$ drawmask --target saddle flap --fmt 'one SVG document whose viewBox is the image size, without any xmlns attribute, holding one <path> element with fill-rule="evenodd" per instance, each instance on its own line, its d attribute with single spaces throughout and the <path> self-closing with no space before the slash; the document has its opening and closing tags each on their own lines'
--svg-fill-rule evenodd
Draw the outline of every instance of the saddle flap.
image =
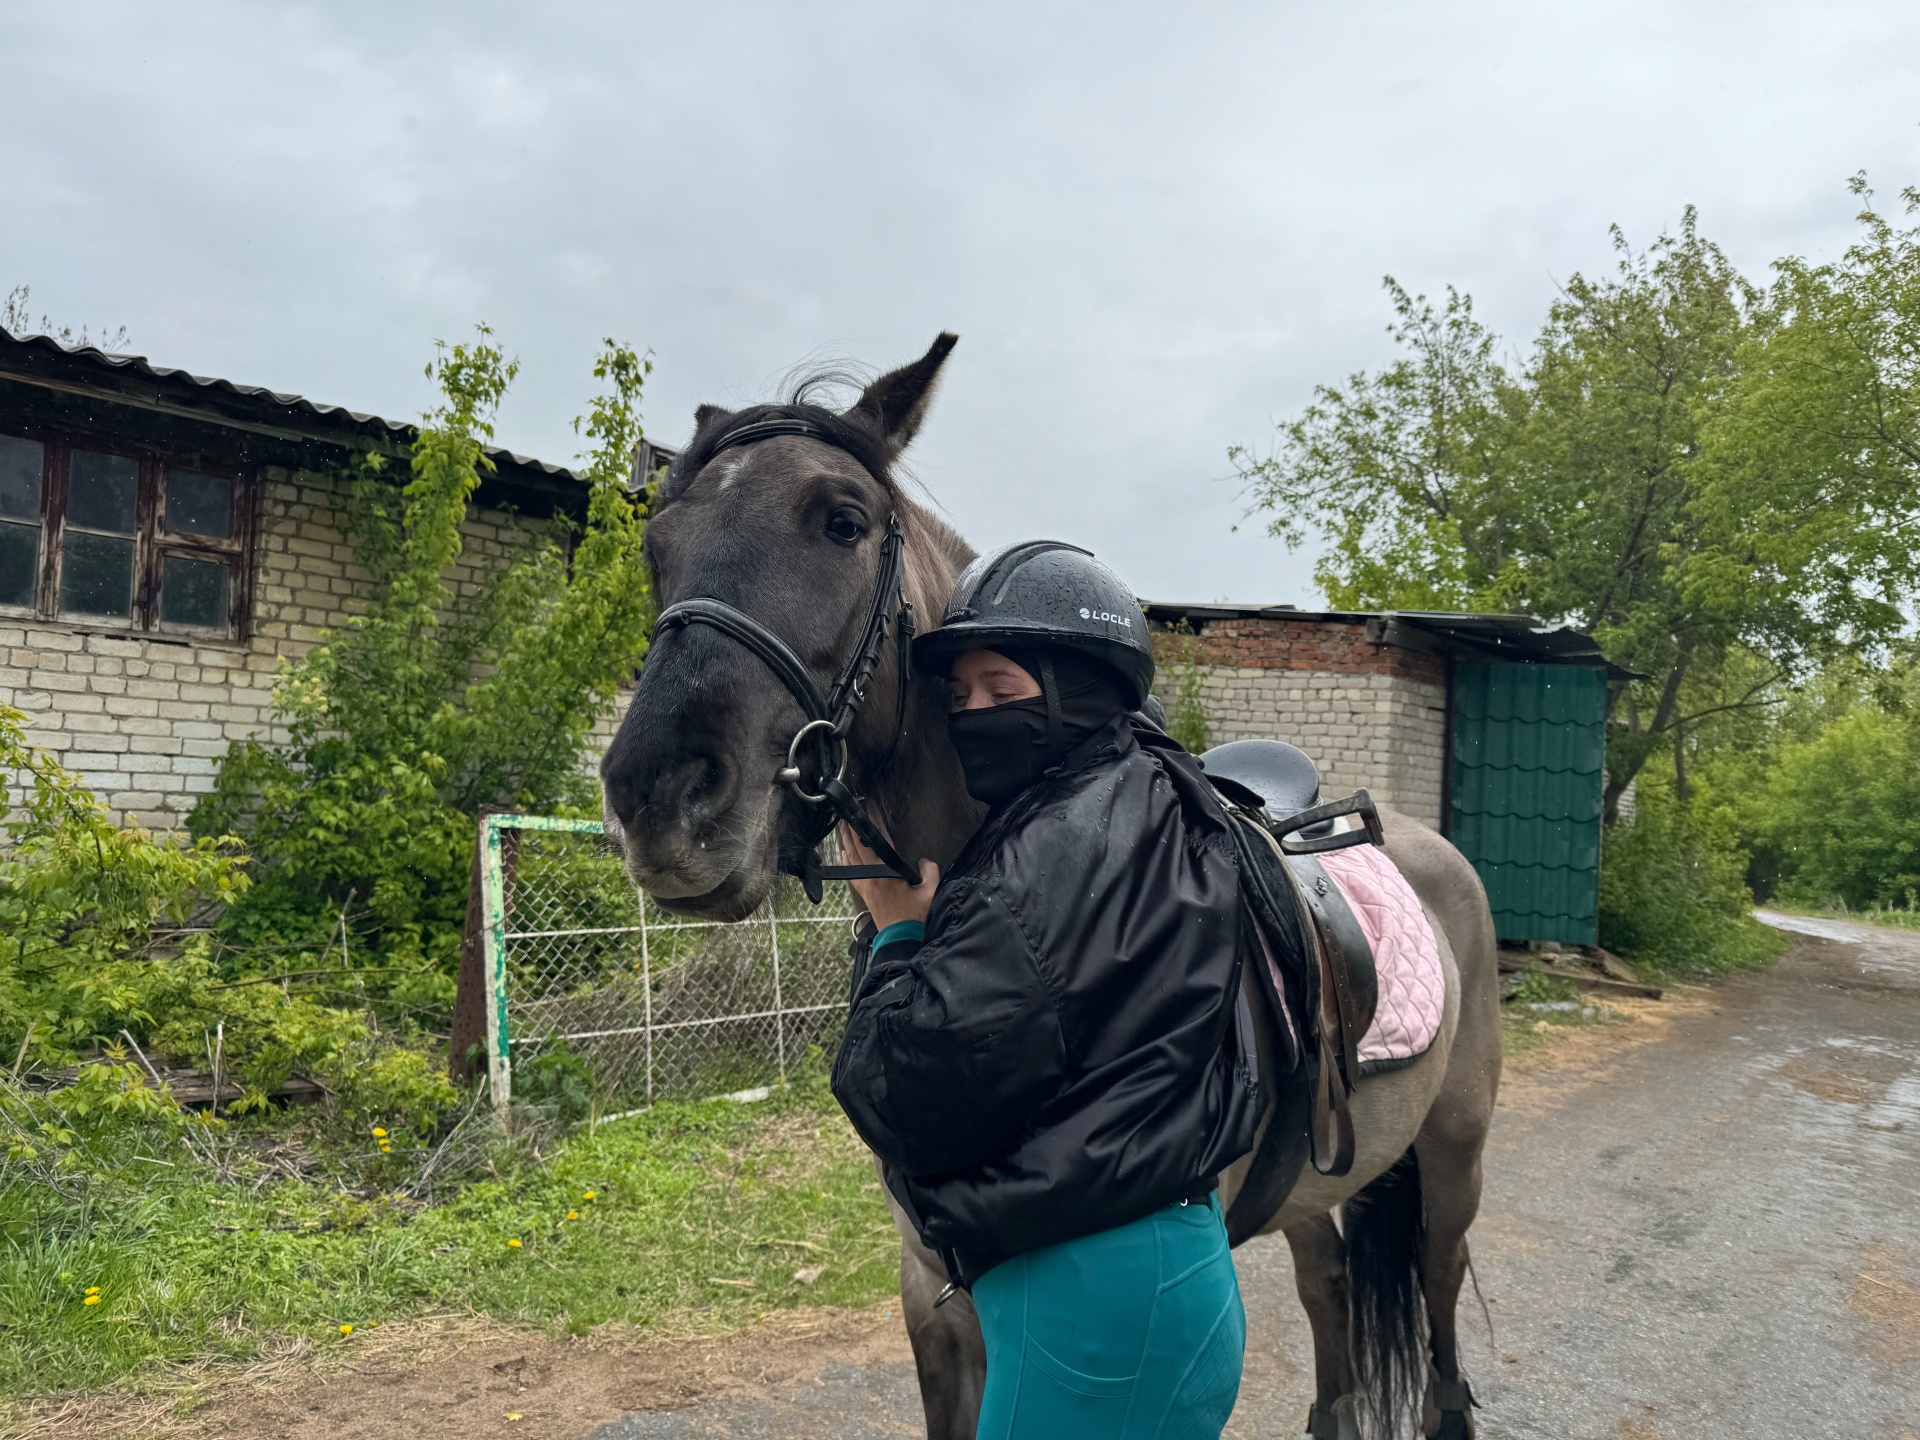
<svg viewBox="0 0 1920 1440">
<path fill-rule="evenodd" d="M 1343 1032 L 1341 1048 L 1350 1086 L 1358 1080 L 1358 1046 L 1376 1014 L 1379 994 L 1378 975 L 1372 948 L 1365 932 L 1341 890 L 1314 854 L 1287 854 L 1285 861 L 1319 936 L 1326 969 Z"/>
</svg>

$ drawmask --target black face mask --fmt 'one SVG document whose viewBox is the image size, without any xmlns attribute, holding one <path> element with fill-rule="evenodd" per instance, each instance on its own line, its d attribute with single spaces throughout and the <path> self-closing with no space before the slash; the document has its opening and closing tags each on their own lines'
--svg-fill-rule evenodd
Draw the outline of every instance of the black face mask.
<svg viewBox="0 0 1920 1440">
<path fill-rule="evenodd" d="M 1038 781 L 1053 762 L 1048 744 L 1048 709 L 1044 697 L 1033 697 L 990 708 L 958 711 L 949 715 L 949 735 L 963 767 L 968 793 L 980 802 L 996 809 Z"/>
<path fill-rule="evenodd" d="M 964 770 L 969 795 L 997 810 L 1060 765 L 1075 748 L 1127 709 L 1125 686 L 1118 673 L 1104 663 L 1068 650 L 1003 647 L 1001 651 L 1035 678 L 1043 690 L 1043 695 L 989 708 L 954 712 L 949 715 L 949 734 Z"/>
</svg>

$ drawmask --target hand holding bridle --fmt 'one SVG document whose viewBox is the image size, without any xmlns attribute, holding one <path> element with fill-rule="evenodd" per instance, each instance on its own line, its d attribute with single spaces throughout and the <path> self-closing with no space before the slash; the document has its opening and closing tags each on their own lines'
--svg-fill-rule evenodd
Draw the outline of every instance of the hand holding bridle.
<svg viewBox="0 0 1920 1440">
<path fill-rule="evenodd" d="M 931 859 L 920 861 L 920 884 L 911 886 L 901 879 L 853 879 L 848 882 L 871 916 L 877 931 L 899 921 L 926 921 L 940 876 L 940 869 Z M 841 856 L 845 862 L 858 865 L 877 864 L 879 858 L 860 841 L 844 820 L 837 826 Z"/>
</svg>

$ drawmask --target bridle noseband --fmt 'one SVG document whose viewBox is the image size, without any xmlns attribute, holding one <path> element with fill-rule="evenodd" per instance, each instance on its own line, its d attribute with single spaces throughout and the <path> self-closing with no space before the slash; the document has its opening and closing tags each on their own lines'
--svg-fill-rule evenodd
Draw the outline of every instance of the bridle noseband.
<svg viewBox="0 0 1920 1440">
<path fill-rule="evenodd" d="M 789 743 L 786 762 L 773 778 L 819 812 L 796 873 L 812 902 L 819 903 L 824 879 L 899 878 L 918 885 L 919 869 L 907 862 L 867 815 L 864 800 L 847 784 L 851 730 L 890 636 L 897 646 L 897 728 L 888 752 L 890 758 L 906 726 L 914 626 L 912 603 L 904 598 L 904 537 L 896 514 L 889 519 L 866 621 L 852 655 L 824 698 L 810 668 L 787 643 L 760 621 L 718 598 L 698 596 L 681 600 L 661 611 L 653 630 L 654 643 L 668 630 L 698 624 L 713 626 L 758 657 L 783 684 L 806 718 Z M 720 438 L 712 453 L 778 436 L 797 435 L 846 449 L 825 427 L 791 415 L 749 423 Z M 822 866 L 817 847 L 836 819 L 844 821 L 883 864 Z M 809 748 L 827 761 L 810 777 L 804 763 Z"/>
</svg>

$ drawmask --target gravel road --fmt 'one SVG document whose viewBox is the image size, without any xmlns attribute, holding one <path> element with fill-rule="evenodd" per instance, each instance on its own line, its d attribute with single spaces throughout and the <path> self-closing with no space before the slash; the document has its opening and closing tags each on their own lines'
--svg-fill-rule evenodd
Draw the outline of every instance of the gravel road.
<svg viewBox="0 0 1920 1440">
<path fill-rule="evenodd" d="M 1920 934 L 1763 914 L 1797 937 L 1775 969 L 1635 1009 L 1632 1023 L 1587 1029 L 1512 1067 L 1490 1148 L 1487 1197 L 1473 1243 L 1492 1328 L 1471 1316 L 1467 1352 L 1485 1436 L 1556 1440 L 1807 1440 L 1811 1437 L 1920 1440 Z M 890 1437 L 922 1434 L 911 1366 L 897 1357 L 852 1364 L 825 1357 L 817 1373 L 687 1410 L 629 1415 L 596 1431 L 593 1440 L 702 1440 L 706 1437 Z M 1310 1398 L 1310 1350 L 1284 1243 L 1260 1240 L 1238 1252 L 1251 1329 L 1246 1376 L 1230 1435 L 1297 1436 Z"/>
</svg>

